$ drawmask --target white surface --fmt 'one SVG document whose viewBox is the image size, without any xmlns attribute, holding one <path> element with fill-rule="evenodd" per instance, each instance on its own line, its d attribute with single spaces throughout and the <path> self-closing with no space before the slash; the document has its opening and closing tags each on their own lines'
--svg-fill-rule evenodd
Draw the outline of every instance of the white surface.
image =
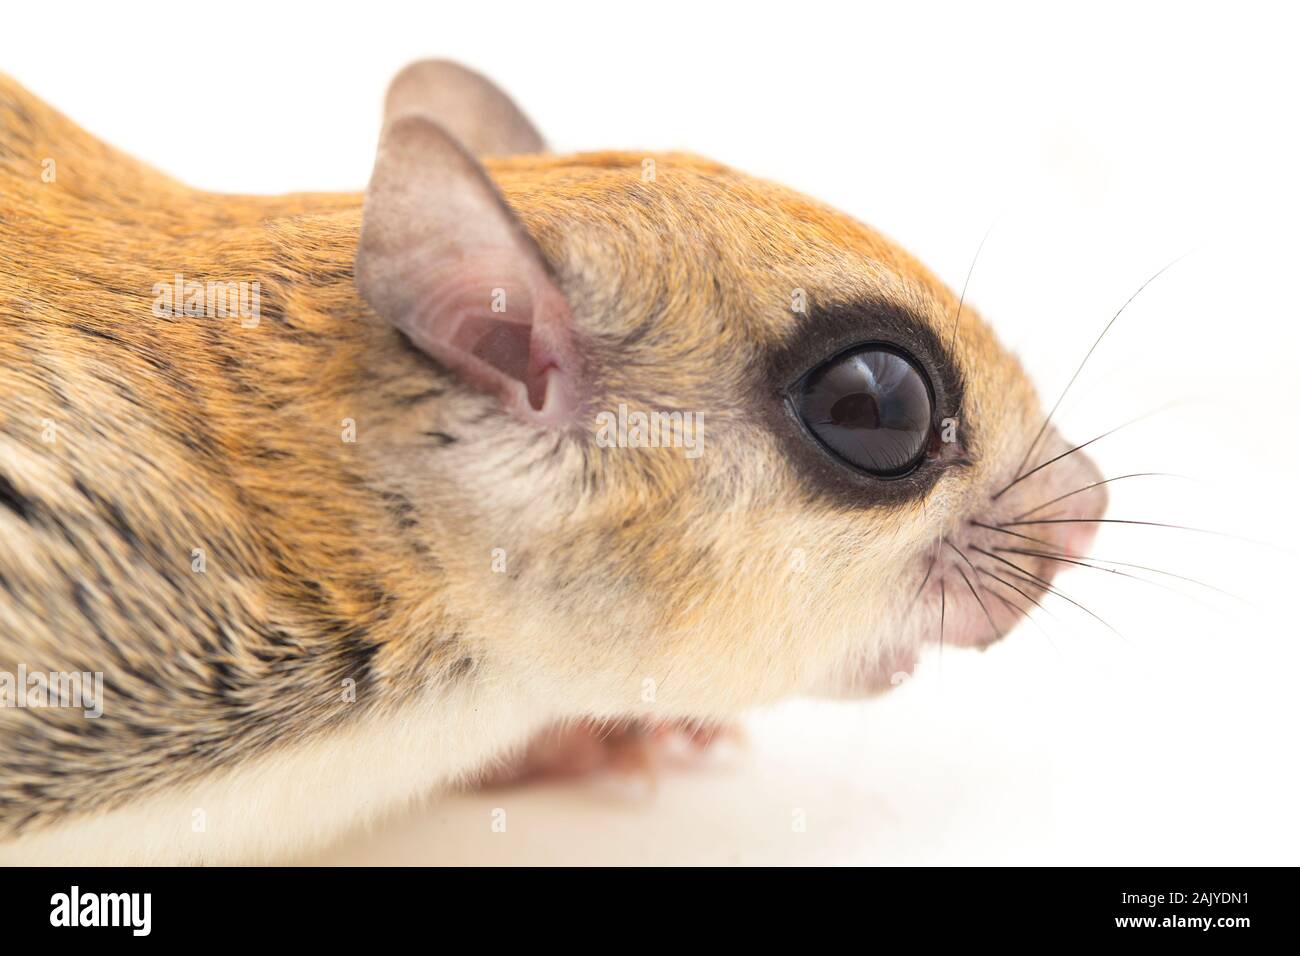
<svg viewBox="0 0 1300 956">
<path fill-rule="evenodd" d="M 719 12 L 701 4 L 595 5 L 574 13 L 561 4 L 425 6 L 373 2 L 345 7 L 233 4 L 127 11 L 106 5 L 20 5 L 6 12 L 0 54 L 3 69 L 98 134 L 190 183 L 238 192 L 361 187 L 368 176 L 384 83 L 407 60 L 430 55 L 455 57 L 489 73 L 515 94 L 557 148 L 688 148 L 808 191 L 892 234 L 959 288 L 981 237 L 996 220 L 968 294 L 1053 398 L 1106 320 L 1143 280 L 1175 256 L 1190 253 L 1135 302 L 1075 388 L 1060 420 L 1078 441 L 1171 400 L 1192 400 L 1095 446 L 1104 472 L 1178 471 L 1201 480 L 1139 479 L 1114 485 L 1112 516 L 1218 527 L 1294 550 L 1297 412 L 1295 263 L 1300 260 L 1295 21 L 1283 6 L 1100 5 L 1052 12 L 1041 5 L 790 5 Z M 1250 596 L 1250 609 L 1199 591 L 1220 613 L 1165 591 L 1093 571 L 1070 572 L 1060 585 L 1124 632 L 1124 641 L 1066 604 L 1032 624 L 986 655 L 948 652 L 887 699 L 863 704 L 794 704 L 754 720 L 750 748 L 720 768 L 666 776 L 654 799 L 632 800 L 600 784 L 492 793 L 440 801 L 321 857 L 328 862 L 882 862 L 1297 863 L 1295 554 L 1218 537 L 1160 529 L 1107 528 L 1095 553 L 1199 577 Z M 507 832 L 492 833 L 492 809 L 506 809 Z M 792 831 L 795 810 L 806 812 L 807 832 Z"/>
</svg>

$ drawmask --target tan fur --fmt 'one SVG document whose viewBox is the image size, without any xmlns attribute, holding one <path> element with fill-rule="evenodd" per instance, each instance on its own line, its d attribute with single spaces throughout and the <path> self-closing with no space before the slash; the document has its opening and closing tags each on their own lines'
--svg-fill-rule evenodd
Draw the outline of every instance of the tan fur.
<svg viewBox="0 0 1300 956">
<path fill-rule="evenodd" d="M 707 452 L 695 461 L 669 449 L 603 451 L 589 440 L 530 430 L 417 353 L 357 297 L 351 271 L 361 224 L 361 195 L 225 196 L 189 189 L 105 146 L 0 76 L 0 467 L 24 505 L 0 508 L 0 667 L 105 672 L 104 716 L 93 722 L 70 710 L 0 710 L 0 854 L 74 860 L 92 844 L 98 859 L 259 860 L 324 837 L 353 818 L 470 772 L 548 721 L 586 716 L 724 718 L 797 692 L 836 690 L 856 667 L 870 672 L 936 629 L 934 592 L 911 604 L 937 540 L 993 508 L 988 497 L 1011 478 L 1042 413 L 1023 372 L 967 303 L 955 339 L 955 360 L 967 386 L 961 428 L 971 467 L 946 474 L 923 499 L 901 508 L 851 511 L 810 496 L 778 446 L 747 417 L 749 371 L 804 318 L 789 308 L 792 288 L 831 306 L 873 296 L 904 305 L 946 341 L 953 333 L 957 299 L 915 260 L 869 228 L 799 194 L 691 156 L 608 153 L 487 159 L 486 168 L 555 271 L 592 358 L 592 407 L 702 409 Z M 152 287 L 173 277 L 261 282 L 261 321 L 252 329 L 233 318 L 155 318 Z M 193 808 L 218 789 L 224 806 L 265 806 L 265 814 L 201 845 L 181 837 Z M 301 817 L 286 801 L 295 778 L 328 789 L 331 764 L 355 804 Z M 1028 507 L 1093 476 L 1081 461 L 1020 487 L 997 508 Z M 948 581 L 949 613 L 970 632 L 985 626 L 955 578 Z M 474 727 L 442 763 L 418 751 Z M 396 727 L 420 728 L 389 751 L 376 744 Z M 286 813 L 300 822 L 277 844 L 273 821 Z M 493 571 L 493 549 L 504 550 L 507 572 Z M 192 550 L 206 554 L 206 572 L 192 571 Z M 42 181 L 43 159 L 56 161 L 54 182 Z M 355 421 L 356 442 L 343 441 L 344 420 Z"/>
</svg>

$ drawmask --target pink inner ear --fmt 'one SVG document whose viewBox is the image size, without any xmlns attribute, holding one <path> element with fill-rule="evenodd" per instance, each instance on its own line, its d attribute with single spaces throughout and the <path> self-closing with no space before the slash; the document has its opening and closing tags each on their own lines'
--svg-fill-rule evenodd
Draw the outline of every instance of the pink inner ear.
<svg viewBox="0 0 1300 956">
<path fill-rule="evenodd" d="M 433 275 L 425 305 L 400 325 L 417 345 L 453 370 L 470 386 L 496 394 L 513 414 L 530 422 L 550 426 L 571 426 L 576 414 L 577 365 L 569 340 L 569 310 L 566 302 L 545 273 L 519 280 L 502 280 L 496 261 L 462 261 Z"/>
<path fill-rule="evenodd" d="M 454 337 L 454 345 L 480 359 L 512 379 L 526 383 L 528 379 L 532 330 L 530 326 L 515 322 L 476 316 L 464 318 Z"/>
</svg>

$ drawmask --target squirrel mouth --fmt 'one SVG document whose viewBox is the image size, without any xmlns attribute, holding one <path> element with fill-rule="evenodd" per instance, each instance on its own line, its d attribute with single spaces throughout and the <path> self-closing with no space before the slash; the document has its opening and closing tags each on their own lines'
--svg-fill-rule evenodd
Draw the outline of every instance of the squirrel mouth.
<svg viewBox="0 0 1300 956">
<path fill-rule="evenodd" d="M 1105 483 L 1092 460 L 1074 448 L 1011 480 L 989 496 L 985 504 L 918 556 L 915 566 L 917 586 L 907 626 L 920 643 L 985 649 L 1002 638 L 1049 597 L 1077 604 L 1053 583 L 1062 570 L 1084 563 L 1109 500 Z M 1048 448 L 1065 443 L 1052 431 Z"/>
<path fill-rule="evenodd" d="M 1099 487 L 1073 497 L 1067 505 L 1043 511 L 1031 506 L 1032 516 L 1024 519 L 1024 502 L 1008 503 L 996 513 L 972 517 L 916 557 L 913 567 L 912 589 L 900 631 L 902 639 L 884 649 L 873 648 L 854 661 L 838 692 L 844 696 L 871 696 L 902 685 L 914 674 L 923 649 L 934 646 L 984 650 L 1001 640 L 1048 597 L 1078 605 L 1054 584 L 1059 573 L 1073 565 L 1084 563 L 1106 504 L 1106 491 Z"/>
<path fill-rule="evenodd" d="M 1010 521 L 999 522 L 968 519 L 958 531 L 944 538 L 922 558 L 925 570 L 914 604 L 913 617 L 931 617 L 930 626 L 917 629 L 922 642 L 985 649 L 1000 640 L 1049 595 L 1074 603 L 1053 584 L 1060 572 L 1085 558 L 1096 535 L 1096 526 L 1090 517 L 1048 518 L 1033 527 Z M 1104 492 L 1077 510 L 1080 515 L 1100 515 L 1105 501 Z"/>
</svg>

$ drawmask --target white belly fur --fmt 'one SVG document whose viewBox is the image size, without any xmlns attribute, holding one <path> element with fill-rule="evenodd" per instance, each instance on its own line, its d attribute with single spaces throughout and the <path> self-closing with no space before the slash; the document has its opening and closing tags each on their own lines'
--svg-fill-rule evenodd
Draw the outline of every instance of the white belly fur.
<svg viewBox="0 0 1300 956">
<path fill-rule="evenodd" d="M 234 864 L 280 862 L 321 845 L 350 827 L 370 821 L 434 789 L 456 783 L 513 744 L 522 742 L 544 722 L 535 709 L 497 700 L 489 705 L 478 684 L 450 693 L 445 689 L 388 715 L 374 716 L 314 740 L 266 755 L 241 766 L 220 770 L 195 785 L 154 795 L 123 808 L 76 817 L 0 844 L 0 864 L 60 865 Z"/>
</svg>

